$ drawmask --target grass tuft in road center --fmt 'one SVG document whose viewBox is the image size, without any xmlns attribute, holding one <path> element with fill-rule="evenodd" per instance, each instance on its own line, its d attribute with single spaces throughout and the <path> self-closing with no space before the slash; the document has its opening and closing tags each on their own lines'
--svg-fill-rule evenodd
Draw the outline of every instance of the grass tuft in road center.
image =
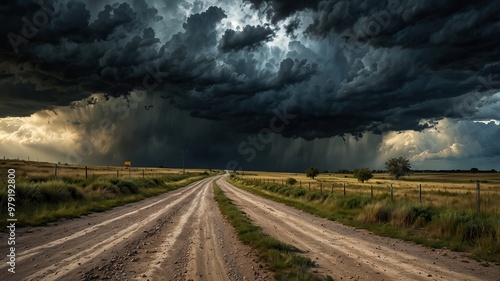
<svg viewBox="0 0 500 281">
<path fill-rule="evenodd" d="M 300 251 L 295 247 L 284 243 L 264 233 L 260 227 L 253 225 L 249 219 L 245 216 L 244 212 L 240 211 L 224 194 L 222 190 L 214 182 L 214 192 L 216 201 L 217 201 L 222 214 L 226 216 L 231 225 L 237 230 L 238 236 L 241 241 L 246 244 L 257 250 L 259 258 L 268 265 L 270 270 L 274 272 L 274 276 L 276 280 L 334 280 L 330 277 L 322 278 L 312 273 L 310 269 L 316 265 L 311 259 L 297 255 Z"/>
</svg>

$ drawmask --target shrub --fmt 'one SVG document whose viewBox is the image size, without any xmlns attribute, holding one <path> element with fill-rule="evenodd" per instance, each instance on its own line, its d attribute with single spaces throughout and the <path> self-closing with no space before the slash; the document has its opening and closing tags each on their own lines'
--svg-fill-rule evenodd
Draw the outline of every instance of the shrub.
<svg viewBox="0 0 500 281">
<path fill-rule="evenodd" d="M 43 197 L 43 201 L 46 203 L 59 203 L 67 201 L 72 199 L 71 193 L 68 190 L 68 185 L 61 180 L 56 180 L 40 183 L 35 184 L 35 186 L 38 186 L 41 193 Z"/>
<path fill-rule="evenodd" d="M 363 210 L 358 217 L 359 220 L 365 223 L 378 223 L 376 222 L 384 223 L 388 223 L 391 218 L 391 208 L 388 206 L 380 202 L 376 202 L 378 203 L 372 203 L 365 206 Z"/>
<path fill-rule="evenodd" d="M 41 192 L 39 187 L 34 185 L 34 183 L 22 182 L 18 182 L 16 185 L 16 197 L 21 199 L 18 201 L 19 206 L 37 204 L 43 202 L 44 198 Z"/>
<path fill-rule="evenodd" d="M 367 199 L 365 199 L 358 197 L 349 197 L 347 198 L 341 198 L 337 201 L 337 205 L 343 208 L 349 209 L 353 209 L 360 208 L 364 206 L 368 203 Z"/>
<path fill-rule="evenodd" d="M 421 227 L 423 226 L 432 220 L 433 214 L 434 212 L 431 207 L 427 206 L 403 206 L 394 210 L 391 223 L 396 226 L 411 227 Z"/>
<path fill-rule="evenodd" d="M 67 188 L 67 189 L 70 194 L 71 198 L 76 200 L 83 199 L 84 197 L 79 188 L 73 185 L 69 185 Z"/>
<path fill-rule="evenodd" d="M 113 186 L 119 181 L 115 180 L 110 180 L 102 179 L 98 179 L 89 184 L 88 187 L 90 189 L 93 191 L 109 189 L 111 190 L 113 189 L 112 186 Z"/>
<path fill-rule="evenodd" d="M 118 186 L 123 193 L 130 193 L 134 194 L 138 193 L 139 189 L 137 185 L 133 181 L 127 180 L 121 180 L 115 185 Z M 126 191 L 128 190 L 129 192 Z"/>
<path fill-rule="evenodd" d="M 486 217 L 482 215 L 474 213 L 459 212 L 453 211 L 448 211 L 437 216 L 433 223 L 434 228 L 439 234 L 453 238 L 460 244 L 474 245 L 479 240 L 486 237 L 495 238 L 498 234 L 497 232 L 498 226 Z"/>
<path fill-rule="evenodd" d="M 317 200 L 322 198 L 321 194 L 317 192 L 309 192 L 308 194 L 307 192 L 306 198 L 307 200 L 312 201 Z"/>
<path fill-rule="evenodd" d="M 297 182 L 297 180 L 293 178 L 287 178 L 286 182 L 287 184 L 292 186 L 296 184 Z"/>
<path fill-rule="evenodd" d="M 305 195 L 307 193 L 306 190 L 299 188 L 300 189 L 295 189 L 292 194 L 295 197 L 301 197 Z"/>
</svg>

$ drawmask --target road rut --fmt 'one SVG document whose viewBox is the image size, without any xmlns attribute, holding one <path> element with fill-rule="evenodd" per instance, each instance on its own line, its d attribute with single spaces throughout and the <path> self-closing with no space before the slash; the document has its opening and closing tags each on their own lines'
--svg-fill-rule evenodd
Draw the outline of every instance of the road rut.
<svg viewBox="0 0 500 281">
<path fill-rule="evenodd" d="M 76 219 L 65 220 L 43 227 L 23 228 L 17 229 L 16 246 L 17 251 L 16 274 L 8 273 L 6 263 L 0 264 L 0 280 L 244 280 L 268 280 L 271 275 L 257 262 L 252 250 L 238 240 L 235 231 L 222 216 L 213 198 L 212 177 L 191 184 L 180 189 L 138 202 L 115 208 L 106 212 L 96 213 Z M 0 249 L 1 253 L 7 253 L 7 243 L 2 243 Z M 6 233 L 0 233 L 0 241 L 7 241 Z"/>
<path fill-rule="evenodd" d="M 445 250 L 435 250 L 416 244 L 386 237 L 381 237 L 367 231 L 350 227 L 309 214 L 274 201 L 263 198 L 237 188 L 226 182 L 225 177 L 216 181 L 226 194 L 255 224 L 260 226 L 267 233 L 286 243 L 291 244 L 302 250 L 306 256 L 318 263 L 317 273 L 328 274 L 335 279 L 368 280 L 500 280 L 500 267 L 493 265 L 486 267 L 481 266 L 478 262 L 461 257 L 460 254 Z"/>
</svg>

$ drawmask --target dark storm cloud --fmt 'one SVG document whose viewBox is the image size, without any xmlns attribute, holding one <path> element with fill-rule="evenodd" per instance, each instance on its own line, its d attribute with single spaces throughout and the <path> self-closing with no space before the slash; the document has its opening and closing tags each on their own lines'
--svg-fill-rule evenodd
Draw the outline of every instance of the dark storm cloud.
<svg viewBox="0 0 500 281">
<path fill-rule="evenodd" d="M 78 91 L 74 92 L 60 92 L 52 90 L 44 90 L 36 89 L 34 84 L 27 83 L 25 84 L 15 84 L 5 81 L 0 83 L 0 94 L 1 98 L 0 107 L 0 118 L 10 116 L 17 116 L 15 117 L 27 116 L 38 111 L 42 108 L 49 109 L 53 109 L 57 106 L 65 106 L 77 99 L 82 99 L 88 96 Z"/>
<path fill-rule="evenodd" d="M 271 41 L 275 35 L 275 31 L 269 27 L 261 26 L 254 26 L 246 25 L 242 31 L 235 31 L 230 29 L 226 30 L 221 40 L 219 48 L 224 52 L 238 51 L 246 49 L 247 50 L 252 50 L 260 46 L 266 42 Z"/>
<path fill-rule="evenodd" d="M 272 17 L 273 23 L 284 19 L 292 15 L 297 12 L 304 10 L 308 8 L 316 8 L 320 0 L 301 0 L 297 1 L 277 0 L 243 0 L 246 2 L 250 3 L 257 9 L 264 10 L 268 11 L 268 15 Z"/>
<path fill-rule="evenodd" d="M 36 1 L 2 1 L 0 35 L 8 39 L 0 41 L 0 83 L 6 91 L 0 91 L 0 99 L 8 98 L 11 104 L 22 104 L 24 99 L 13 94 L 16 86 L 31 95 L 35 88 L 42 97 L 36 97 L 30 106 L 1 111 L 1 116 L 24 115 L 56 105 L 68 104 L 93 92 L 116 96 L 124 95 L 140 85 L 173 101 L 178 107 L 188 110 L 195 116 L 213 120 L 225 120 L 244 133 L 255 133 L 267 126 L 277 111 L 295 116 L 280 133 L 284 136 L 310 139 L 348 134 L 359 137 L 366 132 L 381 133 L 394 130 L 422 130 L 434 125 L 434 120 L 445 117 L 460 118 L 473 118 L 487 99 L 500 89 L 500 47 L 499 1 L 412 1 L 318 1 L 248 0 L 257 9 L 270 12 L 272 26 L 251 24 L 241 31 L 227 30 L 221 26 L 230 14 L 220 7 L 205 5 L 201 2 L 168 1 L 163 8 L 153 8 L 144 1 L 86 6 L 85 1 L 51 1 L 43 7 Z M 36 14 L 47 9 L 47 19 L 45 25 L 30 33 L 25 20 L 32 21 Z M 281 46 L 278 29 L 284 27 L 286 33 L 298 37 L 287 46 Z M 177 16 L 182 11 L 190 11 L 187 16 Z M 305 28 L 307 36 L 298 31 Z M 23 32 L 31 36 L 22 39 Z"/>
<path fill-rule="evenodd" d="M 184 91 L 210 89 L 219 85 L 232 85 L 240 83 L 243 78 L 244 85 L 253 87 L 262 76 L 268 81 L 256 90 L 278 89 L 290 84 L 307 79 L 314 71 L 314 67 L 302 60 L 296 62 L 284 60 L 278 72 L 271 73 L 266 70 L 258 70 L 256 65 L 246 65 L 247 73 L 253 73 L 242 78 L 234 76 L 234 69 L 229 65 L 220 65 L 216 60 L 218 55 L 216 25 L 227 16 L 220 7 L 211 7 L 200 13 L 190 15 L 182 26 L 183 31 L 176 33 L 167 42 L 161 42 L 151 26 L 163 20 L 156 9 L 150 7 L 143 1 L 134 1 L 133 5 L 126 3 L 107 5 L 98 13 L 94 21 L 90 21 L 91 16 L 84 3 L 79 1 L 61 2 L 55 1 L 42 6 L 35 4 L 3 3 L 2 18 L 6 24 L 1 27 L 1 34 L 13 40 L 0 42 L 3 74 L 12 83 L 30 83 L 36 85 L 36 89 L 46 90 L 80 92 L 77 96 L 68 95 L 68 100 L 75 100 L 86 94 L 93 92 L 101 92 L 113 96 L 125 95 L 137 86 L 154 85 L 154 90 L 180 94 Z M 245 43 L 250 48 L 270 39 L 274 33 L 269 27 L 251 27 L 231 38 L 225 36 L 227 48 L 242 48 Z M 22 18 L 31 19 L 45 9 L 51 11 L 50 18 L 42 27 L 33 29 L 33 35 L 26 38 Z M 245 93 L 252 92 L 252 88 L 240 87 L 240 92 Z M 27 115 L 37 111 L 34 107 L 21 115 Z M 46 104 L 40 103 L 40 109 L 47 108 Z"/>
<path fill-rule="evenodd" d="M 155 16 L 155 11 L 147 7 L 143 1 L 135 1 L 134 9 L 126 3 L 105 6 L 94 22 L 89 23 L 90 15 L 84 3 L 77 1 L 48 2 L 39 6 L 32 1 L 2 3 L 2 25 L 0 32 L 7 40 L 0 41 L 1 70 L 11 83 L 20 83 L 35 84 L 38 90 L 54 90 L 53 95 L 58 95 L 56 91 L 67 92 L 68 100 L 76 100 L 94 91 L 101 91 L 114 95 L 125 93 L 140 83 L 139 79 L 145 75 L 143 66 L 140 70 L 133 70 L 146 60 L 154 58 L 156 54 L 152 52 L 151 45 L 155 42 L 154 35 L 148 27 L 150 21 L 156 21 L 162 17 Z M 79 92 L 76 96 L 71 96 L 71 92 Z M 23 115 L 33 113 L 33 111 L 28 111 Z M 45 107 L 41 102 L 40 109 Z M 119 41 L 123 42 L 121 47 Z"/>
<path fill-rule="evenodd" d="M 299 19 L 296 19 L 298 18 L 292 20 L 286 25 L 285 26 L 285 30 L 287 35 L 293 38 L 296 38 L 295 31 L 299 28 L 301 23 Z"/>
<path fill-rule="evenodd" d="M 217 119 L 223 118 L 232 119 L 240 129 L 255 133 L 265 126 L 273 115 L 272 110 L 287 111 L 296 116 L 281 133 L 286 136 L 310 139 L 335 135 L 352 134 L 359 137 L 365 132 L 381 133 L 386 131 L 415 130 L 420 131 L 435 125 L 434 120 L 445 117 L 458 118 L 472 118 L 485 101 L 500 89 L 499 54 L 500 37 L 496 36 L 500 31 L 500 24 L 496 16 L 500 11 L 500 1 L 482 1 L 471 3 L 464 1 L 449 1 L 437 4 L 431 1 L 408 2 L 400 1 L 383 1 L 375 3 L 364 1 L 322 1 L 316 7 L 289 1 L 290 5 L 278 13 L 273 8 L 275 19 L 281 20 L 307 8 L 316 11 L 312 14 L 313 22 L 306 31 L 319 41 L 319 45 L 334 50 L 322 51 L 323 47 L 312 49 L 301 46 L 300 41 L 289 46 L 288 58 L 306 59 L 318 64 L 317 72 L 302 83 L 281 89 L 262 89 L 254 88 L 257 93 L 251 96 L 235 96 L 235 100 L 218 99 L 215 93 L 202 101 L 211 105 L 198 112 L 198 116 Z M 279 1 L 250 1 L 258 9 L 269 7 L 282 7 Z M 488 86 L 482 83 L 488 77 Z M 335 51 L 339 46 L 343 51 Z M 422 118 L 430 121 L 422 123 Z"/>
</svg>

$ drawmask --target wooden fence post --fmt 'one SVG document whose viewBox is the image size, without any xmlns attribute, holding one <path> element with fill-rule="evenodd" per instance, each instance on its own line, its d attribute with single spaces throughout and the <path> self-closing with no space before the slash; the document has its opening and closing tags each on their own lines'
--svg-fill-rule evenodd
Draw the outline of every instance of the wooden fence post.
<svg viewBox="0 0 500 281">
<path fill-rule="evenodd" d="M 55 177 L 57 177 L 58 173 L 58 166 L 59 165 L 55 164 Z"/>
<path fill-rule="evenodd" d="M 89 167 L 85 166 L 85 179 L 88 179 L 88 168 Z"/>
<path fill-rule="evenodd" d="M 421 204 L 422 200 L 422 186 L 423 185 L 419 184 L 419 201 Z"/>
<path fill-rule="evenodd" d="M 309 188 L 309 192 L 311 190 L 310 186 L 310 182 L 308 182 Z"/>
<path fill-rule="evenodd" d="M 322 194 L 322 183 L 320 181 L 320 194 Z"/>
<path fill-rule="evenodd" d="M 478 214 L 480 211 L 480 183 L 478 179 L 476 182 L 476 207 Z"/>
</svg>

